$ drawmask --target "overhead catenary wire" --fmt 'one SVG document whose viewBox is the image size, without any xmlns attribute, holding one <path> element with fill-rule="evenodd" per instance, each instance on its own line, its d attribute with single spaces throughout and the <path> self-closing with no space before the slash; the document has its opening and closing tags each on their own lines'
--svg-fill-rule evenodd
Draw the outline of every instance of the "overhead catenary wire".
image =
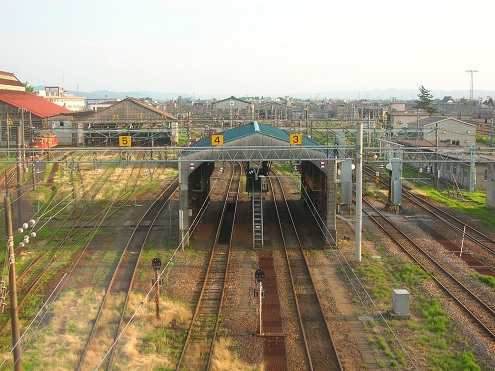
<svg viewBox="0 0 495 371">
<path fill-rule="evenodd" d="M 65 273 L 69 276 L 77 265 L 77 263 L 82 255 L 83 254 L 81 254 L 76 262 L 72 265 L 71 270 L 67 273 Z M 110 206 L 106 208 L 106 209 L 108 213 L 111 211 L 111 206 Z M 91 240 L 95 233 L 97 232 L 98 226 L 95 229 L 94 227 L 94 231 L 93 235 L 90 240 Z M 147 187 L 143 183 L 142 188 Z M 116 200 L 120 199 L 119 198 L 119 195 L 117 195 Z M 106 219 L 106 216 L 102 218 L 102 221 Z M 62 290 L 63 286 L 60 286 L 60 290 Z M 85 248 L 89 245 L 87 244 L 86 243 Z M 128 198 L 132 198 L 132 196 Z M 140 187 L 138 190 L 138 192 L 140 188 L 141 189 Z M 49 267 L 45 268 L 48 269 Z M 130 177 L 129 179 L 131 179 Z"/>
<path fill-rule="evenodd" d="M 60 279 L 58 283 L 52 292 L 47 299 L 43 304 L 29 324 L 24 331 L 21 336 L 18 343 L 14 344 L 8 353 L 7 356 L 9 356 L 13 353 L 14 349 L 20 342 L 31 328 L 34 323 L 42 311 L 50 301 L 55 292 L 57 292 L 62 282 L 66 279 L 67 275 L 68 274 L 64 274 L 64 276 Z M 0 368 L 6 363 L 8 359 L 6 356 L 0 364 Z M 23 353 L 26 351 L 25 346 L 23 349 Z M 43 317 L 46 316 L 47 312 L 46 310 L 45 313 Z M 32 335 L 30 339 L 32 339 L 34 335 Z M 42 322 L 39 322 L 38 327 L 39 325 Z M 28 339 L 28 343 L 29 345 L 29 341 Z"/>
</svg>

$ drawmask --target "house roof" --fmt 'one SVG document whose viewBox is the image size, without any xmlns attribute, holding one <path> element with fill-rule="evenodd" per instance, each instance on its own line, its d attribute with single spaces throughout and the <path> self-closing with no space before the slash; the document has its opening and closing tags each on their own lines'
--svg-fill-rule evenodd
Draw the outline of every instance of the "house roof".
<svg viewBox="0 0 495 371">
<path fill-rule="evenodd" d="M 438 103 L 444 104 L 448 103 L 452 104 L 455 103 L 454 99 L 450 96 L 444 96 L 444 98 Z"/>
<path fill-rule="evenodd" d="M 427 126 L 439 123 L 445 121 L 453 120 L 454 121 L 460 122 L 466 125 L 475 126 L 477 125 L 473 124 L 451 117 L 439 116 L 429 116 L 429 117 L 421 119 L 418 121 L 421 126 Z M 415 123 L 409 123 L 409 125 L 413 125 Z"/>
<path fill-rule="evenodd" d="M 229 101 L 233 100 L 241 102 L 248 104 L 251 104 L 251 102 L 240 99 L 233 96 L 230 97 L 222 100 L 220 100 L 213 103 L 215 104 L 227 101 Z"/>
<path fill-rule="evenodd" d="M 6 88 L 4 89 L 8 89 L 9 86 L 17 88 L 22 88 L 23 91 L 24 89 L 24 84 L 23 84 L 15 77 L 13 73 L 2 71 L 0 71 L 0 86 L 2 85 Z"/>
<path fill-rule="evenodd" d="M 91 113 L 87 114 L 79 113 L 74 115 L 75 117 L 89 121 L 92 120 L 98 120 L 114 111 L 114 110 L 119 109 L 119 105 L 123 105 L 129 102 L 147 110 L 157 114 L 162 117 L 165 115 L 167 119 L 176 120 L 176 118 L 172 115 L 163 110 L 147 104 L 143 102 L 138 99 L 132 97 L 128 97 L 124 99 L 119 101 L 107 101 L 102 103 L 104 106 L 108 105 L 108 107 L 104 107 L 100 110 L 96 111 L 88 111 Z M 121 119 L 134 119 L 135 115 L 131 118 L 129 114 L 124 114 Z"/>
<path fill-rule="evenodd" d="M 146 109 L 157 113 L 162 115 L 164 114 L 168 116 L 173 117 L 165 111 L 163 110 L 147 104 L 138 99 L 132 97 L 128 97 L 121 102 L 128 100 L 133 102 L 136 104 L 141 106 Z"/>
<path fill-rule="evenodd" d="M 17 108 L 23 108 L 34 115 L 41 118 L 45 118 L 63 113 L 71 113 L 72 111 L 53 103 L 48 100 L 31 93 L 23 91 L 4 90 L 0 90 L 0 101 L 4 102 Z"/>
</svg>

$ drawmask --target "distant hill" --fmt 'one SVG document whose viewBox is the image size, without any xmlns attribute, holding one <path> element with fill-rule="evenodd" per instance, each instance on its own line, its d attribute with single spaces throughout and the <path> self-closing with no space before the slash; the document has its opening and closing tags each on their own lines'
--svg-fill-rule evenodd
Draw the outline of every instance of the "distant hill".
<svg viewBox="0 0 495 371">
<path fill-rule="evenodd" d="M 418 99 L 419 89 L 378 89 L 358 91 L 345 90 L 339 91 L 330 91 L 313 94 L 301 94 L 293 95 L 294 98 L 312 98 L 349 99 L 356 100 L 360 99 L 381 100 L 389 100 L 394 99 L 398 101 L 413 100 Z M 468 90 L 431 90 L 430 93 L 432 94 L 434 99 L 441 99 L 446 96 L 450 96 L 455 99 L 466 98 L 468 99 L 470 94 Z M 490 97 L 495 97 L 495 90 L 474 90 L 473 95 L 476 100 L 479 97 L 485 98 Z"/>
<path fill-rule="evenodd" d="M 283 97 L 288 96 L 299 99 L 312 99 L 316 98 L 343 99 L 356 100 L 360 99 L 381 100 L 389 100 L 393 99 L 399 101 L 410 100 L 414 100 L 418 98 L 419 88 L 417 89 L 378 89 L 358 91 L 354 90 L 324 91 L 326 92 L 288 94 L 284 93 L 272 95 L 260 94 L 255 95 L 260 96 Z M 120 92 L 105 90 L 99 90 L 90 92 L 74 91 L 68 90 L 67 92 L 76 96 L 83 96 L 89 99 L 123 99 L 127 97 L 142 98 L 150 97 L 154 100 L 166 100 L 177 99 L 179 96 L 183 98 L 190 98 L 193 96 L 189 93 L 141 91 L 132 91 Z M 441 99 L 446 96 L 451 96 L 455 99 L 465 98 L 469 98 L 469 90 L 431 90 L 434 99 Z M 195 99 L 225 99 L 233 95 L 239 97 L 245 96 L 243 94 L 239 95 L 228 92 L 229 93 L 207 94 L 194 94 Z M 481 97 L 486 99 L 488 97 L 495 97 L 495 90 L 475 90 L 472 95 L 476 98 Z M 43 90 L 45 86 L 37 86 L 34 90 Z"/>
<path fill-rule="evenodd" d="M 118 92 L 106 90 L 98 90 L 91 92 L 85 92 L 69 91 L 67 92 L 76 96 L 83 96 L 89 99 L 123 99 L 127 97 L 142 98 L 150 97 L 154 100 L 168 100 L 175 99 L 183 94 L 177 93 L 155 92 L 143 91 L 136 91 Z"/>
</svg>

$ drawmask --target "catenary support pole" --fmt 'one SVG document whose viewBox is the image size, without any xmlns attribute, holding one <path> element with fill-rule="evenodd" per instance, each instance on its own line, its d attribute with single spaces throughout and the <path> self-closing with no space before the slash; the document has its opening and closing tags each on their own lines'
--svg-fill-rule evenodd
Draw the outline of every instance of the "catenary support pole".
<svg viewBox="0 0 495 371">
<path fill-rule="evenodd" d="M 5 195 L 4 200 L 6 226 L 6 237 L 8 254 L 9 264 L 9 279 L 10 301 L 11 326 L 12 328 L 12 340 L 14 360 L 14 370 L 18 371 L 22 370 L 21 357 L 22 352 L 20 342 L 20 334 L 18 313 L 17 292 L 16 285 L 15 262 L 13 234 L 11 210 L 10 197 Z"/>
<path fill-rule="evenodd" d="M 23 221 L 22 216 L 22 183 L 23 172 L 22 153 L 22 143 L 20 139 L 21 132 L 21 128 L 17 126 L 17 143 L 18 147 L 17 152 L 17 162 L 16 166 L 17 170 L 17 214 L 18 226 L 22 225 Z"/>
<path fill-rule="evenodd" d="M 362 226 L 362 154 L 363 132 L 363 125 L 360 120 L 357 125 L 356 150 L 356 164 L 355 168 L 356 172 L 356 202 L 355 225 L 355 260 L 359 262 L 361 261 L 361 248 Z"/>
</svg>

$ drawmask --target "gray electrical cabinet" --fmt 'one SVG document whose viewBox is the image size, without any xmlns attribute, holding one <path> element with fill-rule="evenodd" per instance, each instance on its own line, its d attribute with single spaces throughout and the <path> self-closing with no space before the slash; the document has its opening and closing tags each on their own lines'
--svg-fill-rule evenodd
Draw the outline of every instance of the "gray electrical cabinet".
<svg viewBox="0 0 495 371">
<path fill-rule="evenodd" d="M 403 289 L 394 289 L 393 292 L 393 302 L 392 313 L 396 316 L 409 316 L 409 293 L 407 290 Z"/>
<path fill-rule="evenodd" d="M 409 306 L 409 292 L 404 289 L 394 289 L 392 299 L 392 309 L 387 311 L 389 319 L 410 319 Z"/>
<path fill-rule="evenodd" d="M 392 166 L 391 177 L 392 182 L 391 185 L 391 200 L 393 205 L 401 205 L 402 195 L 402 160 L 392 159 L 391 162 Z"/>
</svg>

